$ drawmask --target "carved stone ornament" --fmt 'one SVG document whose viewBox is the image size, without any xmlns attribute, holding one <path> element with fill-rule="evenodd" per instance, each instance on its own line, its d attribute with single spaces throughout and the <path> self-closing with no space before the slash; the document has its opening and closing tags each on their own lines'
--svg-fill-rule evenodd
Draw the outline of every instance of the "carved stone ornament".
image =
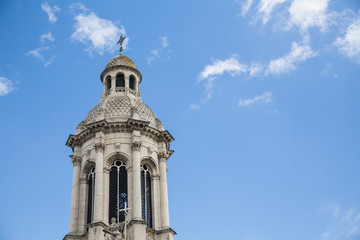
<svg viewBox="0 0 360 240">
<path fill-rule="evenodd" d="M 142 143 L 139 141 L 134 141 L 132 146 L 134 150 L 139 151 L 140 151 Z"/>
<path fill-rule="evenodd" d="M 73 166 L 80 166 L 81 162 L 81 157 L 72 155 L 70 155 L 72 163 L 73 163 Z"/>
<path fill-rule="evenodd" d="M 169 157 L 167 153 L 165 152 L 162 152 L 158 153 L 158 158 L 160 162 L 162 161 L 166 161 L 168 158 Z"/>
<path fill-rule="evenodd" d="M 99 143 L 95 143 L 94 148 L 95 146 L 95 151 L 98 152 L 99 151 L 103 152 L 105 148 L 105 144 L 102 142 L 97 142 Z"/>
</svg>

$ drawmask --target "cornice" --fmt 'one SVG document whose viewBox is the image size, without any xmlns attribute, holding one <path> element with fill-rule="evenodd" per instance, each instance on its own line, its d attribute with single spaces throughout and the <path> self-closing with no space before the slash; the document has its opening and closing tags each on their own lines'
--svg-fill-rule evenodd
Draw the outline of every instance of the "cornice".
<svg viewBox="0 0 360 240">
<path fill-rule="evenodd" d="M 85 125 L 88 128 L 76 135 L 70 134 L 65 144 L 73 149 L 76 146 L 80 146 L 84 143 L 90 139 L 95 138 L 95 133 L 101 131 L 105 134 L 120 132 L 124 132 L 131 133 L 132 130 L 136 129 L 140 129 L 140 133 L 142 136 L 146 136 L 158 142 L 163 141 L 170 144 L 174 139 L 170 133 L 167 130 L 161 131 L 149 126 L 149 122 L 134 119 L 130 119 L 126 122 L 108 122 L 105 120 L 103 120 Z"/>
</svg>

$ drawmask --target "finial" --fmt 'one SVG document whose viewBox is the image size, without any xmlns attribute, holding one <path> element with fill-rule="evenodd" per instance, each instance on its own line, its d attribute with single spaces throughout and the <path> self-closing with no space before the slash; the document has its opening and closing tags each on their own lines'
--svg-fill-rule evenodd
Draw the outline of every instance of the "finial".
<svg viewBox="0 0 360 240">
<path fill-rule="evenodd" d="M 126 37 L 125 37 L 121 35 L 119 40 L 118 40 L 117 44 L 120 44 L 120 55 L 122 55 L 123 47 L 122 48 L 123 41 L 124 41 Z"/>
</svg>

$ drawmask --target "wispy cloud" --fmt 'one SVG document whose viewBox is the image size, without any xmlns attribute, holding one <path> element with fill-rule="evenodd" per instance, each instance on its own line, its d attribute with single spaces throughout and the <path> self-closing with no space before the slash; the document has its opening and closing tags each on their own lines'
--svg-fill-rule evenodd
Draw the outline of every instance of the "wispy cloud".
<svg viewBox="0 0 360 240">
<path fill-rule="evenodd" d="M 10 80 L 4 77 L 0 76 L 0 96 L 4 96 L 10 93 L 15 90 L 14 85 L 13 87 L 13 82 Z"/>
<path fill-rule="evenodd" d="M 225 73 L 229 73 L 232 77 L 243 72 L 246 72 L 248 67 L 244 64 L 240 63 L 236 58 L 232 57 L 225 60 L 214 60 L 212 64 L 206 66 L 200 74 L 198 80 L 199 81 L 201 81 L 206 80 L 205 87 L 206 97 L 204 101 L 208 101 L 212 97 L 214 84 L 214 80 Z"/>
<path fill-rule="evenodd" d="M 243 1 L 239 0 L 235 0 L 235 2 L 239 3 L 241 6 L 241 11 L 240 15 L 244 17 L 247 14 L 251 7 L 253 3 L 253 0 L 247 0 Z"/>
<path fill-rule="evenodd" d="M 335 42 L 335 45 L 339 47 L 339 51 L 341 52 L 350 58 L 351 58 L 355 59 L 359 64 L 360 62 L 360 18 L 358 18 L 348 27 L 344 36 L 342 37 L 338 37 Z"/>
<path fill-rule="evenodd" d="M 297 64 L 298 64 L 310 58 L 314 57 L 318 55 L 318 53 L 314 52 L 310 46 L 308 40 L 304 39 L 302 43 L 300 43 L 292 42 L 292 45 L 290 53 L 284 56 L 270 61 L 267 68 L 266 73 L 278 74 L 283 73 L 289 72 L 291 70 L 295 70 Z"/>
<path fill-rule="evenodd" d="M 160 37 L 162 47 L 166 48 L 167 47 L 169 46 L 168 37 L 166 36 L 160 36 L 159 39 Z"/>
<path fill-rule="evenodd" d="M 260 95 L 254 96 L 256 97 L 245 99 L 239 99 L 238 104 L 238 106 L 250 106 L 256 103 L 260 103 L 267 104 L 271 103 L 273 101 L 272 96 L 272 92 L 268 91 Z"/>
<path fill-rule="evenodd" d="M 310 27 L 315 27 L 315 26 L 319 27 L 323 30 L 327 29 L 327 25 L 329 20 L 329 16 L 327 12 L 327 8 L 330 0 L 294 0 L 291 5 L 289 9 L 290 19 L 290 26 L 294 25 L 298 27 L 303 33 Z"/>
<path fill-rule="evenodd" d="M 50 47 L 42 47 L 26 52 L 25 54 L 28 56 L 34 56 L 34 57 L 42 62 L 43 62 L 44 66 L 46 67 L 52 63 L 55 57 L 54 55 L 50 56 L 47 56 L 48 54 L 45 56 L 45 53 L 49 51 L 50 49 Z"/>
<path fill-rule="evenodd" d="M 328 229 L 321 235 L 322 240 L 342 240 L 346 239 L 357 236 L 360 237 L 360 212 L 356 208 L 352 208 L 348 210 L 342 210 L 337 204 L 333 204 L 328 207 L 328 211 L 332 214 L 332 223 Z"/>
<path fill-rule="evenodd" d="M 57 21 L 57 18 L 55 14 L 56 12 L 60 11 L 60 8 L 57 6 L 51 7 L 47 2 L 43 2 L 41 5 L 42 10 L 46 12 L 48 15 L 49 20 L 52 24 L 53 23 Z"/>
<path fill-rule="evenodd" d="M 262 19 L 263 24 L 265 24 L 270 20 L 271 16 L 271 14 L 276 6 L 279 5 L 280 5 L 287 1 L 285 0 L 260 0 L 260 1 L 257 7 L 258 8 L 258 12 L 260 15 Z"/>
<path fill-rule="evenodd" d="M 69 7 L 75 12 L 81 11 L 75 15 L 74 21 L 75 20 L 73 27 L 75 31 L 71 36 L 72 41 L 81 43 L 85 45 L 87 50 L 91 55 L 95 52 L 102 55 L 106 52 L 113 53 L 117 47 L 114 43 L 117 41 L 120 34 L 126 35 L 125 28 L 122 26 L 119 28 L 111 21 L 99 17 L 93 12 L 87 9 L 84 5 L 78 3 Z M 127 37 L 124 41 L 123 45 L 124 49 L 126 49 L 129 38 Z"/>
<path fill-rule="evenodd" d="M 171 49 L 167 48 L 169 47 L 169 41 L 167 36 L 165 35 L 163 36 L 159 36 L 160 43 L 160 47 L 153 49 L 150 52 L 151 54 L 147 59 L 148 64 L 151 65 L 151 63 L 157 59 L 164 59 L 164 54 L 165 56 L 165 58 L 170 58 L 171 54 Z"/>
<path fill-rule="evenodd" d="M 201 108 L 201 106 L 197 104 L 192 104 L 188 107 L 190 107 L 190 109 L 195 110 L 200 110 Z"/>
<path fill-rule="evenodd" d="M 246 65 L 239 62 L 236 58 L 232 57 L 225 60 L 214 60 L 212 64 L 205 66 L 204 70 L 200 73 L 199 80 L 200 81 L 213 77 L 219 76 L 225 74 L 223 73 L 228 73 L 233 76 L 242 72 L 246 72 L 247 71 L 247 67 Z"/>
<path fill-rule="evenodd" d="M 54 40 L 54 37 L 51 32 L 47 32 L 49 33 L 43 34 L 40 36 L 40 42 L 42 43 L 46 42 L 44 41 L 47 40 L 51 42 L 55 41 Z"/>
</svg>

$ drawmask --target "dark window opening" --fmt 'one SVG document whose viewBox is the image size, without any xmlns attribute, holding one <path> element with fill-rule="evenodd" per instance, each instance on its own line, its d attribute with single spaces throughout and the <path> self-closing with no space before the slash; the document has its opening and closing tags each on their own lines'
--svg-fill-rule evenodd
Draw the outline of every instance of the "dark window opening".
<svg viewBox="0 0 360 240">
<path fill-rule="evenodd" d="M 142 165 L 141 176 L 141 190 L 142 210 L 142 217 L 146 222 L 147 220 L 147 227 L 152 228 L 152 213 L 151 194 L 151 176 L 148 168 L 146 165 Z"/>
<path fill-rule="evenodd" d="M 129 81 L 129 88 L 135 90 L 135 77 L 132 75 L 131 74 Z"/>
<path fill-rule="evenodd" d="M 127 172 L 126 167 L 124 163 L 120 161 L 115 161 L 111 166 L 109 181 L 109 223 L 114 216 L 117 220 L 117 222 L 121 222 L 125 220 L 125 215 L 124 211 L 118 211 L 125 208 L 125 204 L 128 201 L 127 196 Z"/>
<path fill-rule="evenodd" d="M 118 74 L 116 77 L 116 87 L 125 87 L 125 79 L 123 74 Z"/>
<path fill-rule="evenodd" d="M 87 222 L 88 224 L 92 222 L 93 221 L 94 205 L 95 187 L 95 167 L 93 167 L 90 172 L 88 179 L 89 182 L 88 187 L 88 197 L 87 216 Z"/>
<path fill-rule="evenodd" d="M 111 78 L 112 77 L 108 76 L 106 82 L 107 86 L 107 90 L 110 90 L 111 88 Z"/>
</svg>

